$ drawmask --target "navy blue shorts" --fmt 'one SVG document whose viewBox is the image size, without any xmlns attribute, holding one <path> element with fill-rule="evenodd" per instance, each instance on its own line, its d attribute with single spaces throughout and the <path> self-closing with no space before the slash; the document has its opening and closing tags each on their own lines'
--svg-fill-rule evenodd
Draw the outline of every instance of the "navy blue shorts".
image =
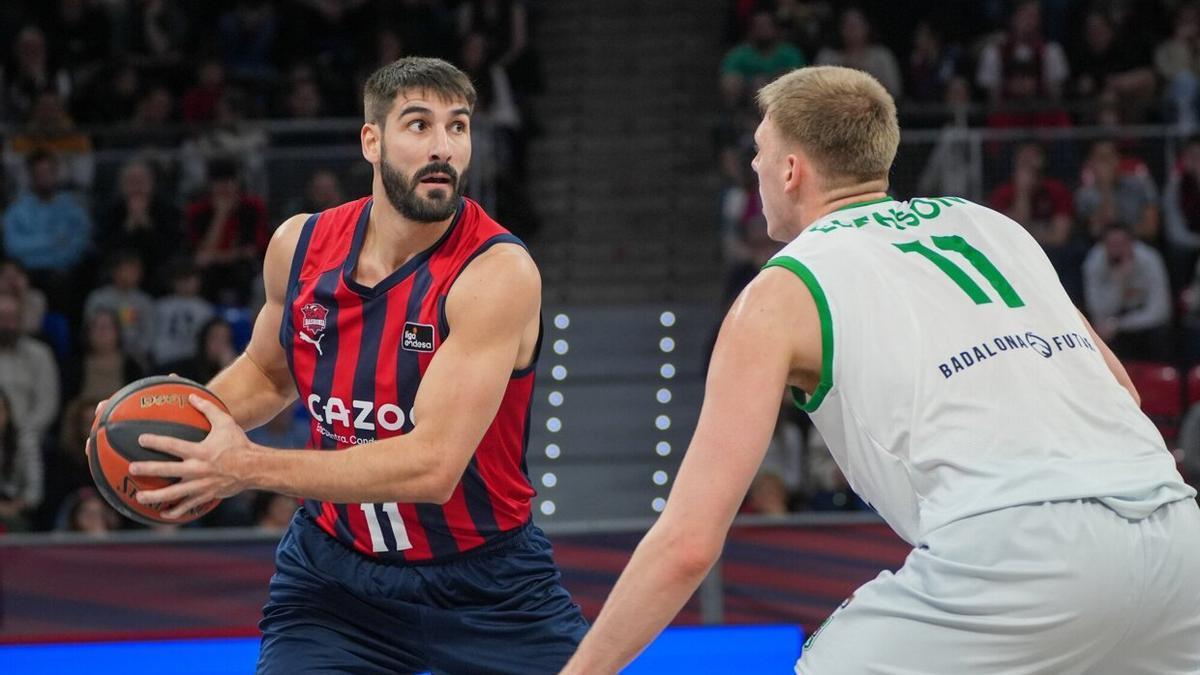
<svg viewBox="0 0 1200 675">
<path fill-rule="evenodd" d="M 356 552 L 325 534 L 301 508 L 278 547 L 268 600 L 259 626 L 263 634 L 258 665 L 259 674 L 352 673 L 521 674 L 557 673 L 573 653 L 588 628 L 580 610 L 560 583 L 560 574 L 552 560 L 550 543 L 532 522 L 506 538 L 447 562 L 407 566 L 377 562 Z"/>
</svg>

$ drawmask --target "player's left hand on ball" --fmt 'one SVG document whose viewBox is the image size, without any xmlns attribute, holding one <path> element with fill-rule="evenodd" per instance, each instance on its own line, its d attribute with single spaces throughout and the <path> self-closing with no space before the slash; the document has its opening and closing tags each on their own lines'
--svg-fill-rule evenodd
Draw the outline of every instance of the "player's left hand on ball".
<svg viewBox="0 0 1200 675">
<path fill-rule="evenodd" d="M 166 518 L 173 519 L 181 517 L 192 509 L 213 500 L 231 496 L 245 489 L 245 483 L 238 468 L 252 446 L 244 432 L 230 416 L 212 403 L 193 394 L 189 398 L 192 405 L 203 413 L 210 422 L 211 430 L 203 441 L 198 443 L 166 436 L 143 434 L 138 439 L 141 446 L 180 457 L 181 461 L 138 461 L 130 464 L 130 475 L 180 478 L 179 482 L 164 488 L 138 491 L 137 500 L 142 503 L 175 504 L 163 513 Z"/>
</svg>

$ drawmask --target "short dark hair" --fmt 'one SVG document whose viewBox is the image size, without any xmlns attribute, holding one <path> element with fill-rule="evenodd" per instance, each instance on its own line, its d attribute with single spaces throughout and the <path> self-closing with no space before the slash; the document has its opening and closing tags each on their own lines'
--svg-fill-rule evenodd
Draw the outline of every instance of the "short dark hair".
<svg viewBox="0 0 1200 675">
<path fill-rule="evenodd" d="M 402 92 L 414 89 L 422 89 L 451 100 L 465 100 L 472 109 L 476 101 L 476 91 L 468 76 L 452 64 L 440 59 L 424 57 L 405 57 L 377 69 L 369 78 L 364 86 L 364 115 L 367 122 L 383 124 L 396 96 Z"/>
</svg>

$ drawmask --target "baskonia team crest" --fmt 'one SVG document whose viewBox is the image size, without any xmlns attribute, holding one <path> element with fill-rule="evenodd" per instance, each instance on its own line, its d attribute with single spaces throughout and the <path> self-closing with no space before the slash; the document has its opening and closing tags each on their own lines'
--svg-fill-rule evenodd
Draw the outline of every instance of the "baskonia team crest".
<svg viewBox="0 0 1200 675">
<path fill-rule="evenodd" d="M 328 308 L 318 303 L 308 303 L 301 307 L 302 317 L 302 329 L 299 335 L 300 339 L 314 345 L 319 355 L 323 355 L 320 343 L 327 325 Z"/>
</svg>

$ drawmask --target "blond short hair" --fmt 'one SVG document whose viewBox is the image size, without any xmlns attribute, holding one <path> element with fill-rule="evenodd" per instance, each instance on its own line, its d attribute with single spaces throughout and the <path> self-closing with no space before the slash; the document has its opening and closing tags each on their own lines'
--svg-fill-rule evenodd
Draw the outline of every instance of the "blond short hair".
<svg viewBox="0 0 1200 675">
<path fill-rule="evenodd" d="M 769 116 L 783 138 L 797 144 L 817 166 L 831 188 L 847 183 L 886 179 L 898 148 L 899 127 L 894 99 L 876 79 L 865 72 L 839 66 L 817 66 L 797 69 L 769 83 L 758 92 L 757 99 L 761 112 Z"/>
</svg>

